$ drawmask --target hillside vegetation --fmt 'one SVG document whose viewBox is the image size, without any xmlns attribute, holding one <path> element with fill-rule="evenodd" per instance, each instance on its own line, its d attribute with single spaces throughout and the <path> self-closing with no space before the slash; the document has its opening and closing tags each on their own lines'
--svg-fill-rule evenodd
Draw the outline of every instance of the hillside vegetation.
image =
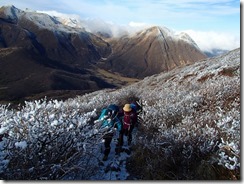
<svg viewBox="0 0 244 184">
<path fill-rule="evenodd" d="M 116 90 L 106 90 L 98 91 L 64 101 L 48 100 L 30 101 L 15 109 L 11 109 L 5 105 L 0 105 L 0 120 L 1 124 L 0 133 L 3 137 L 0 143 L 0 178 L 5 180 L 28 179 L 76 179 L 89 180 L 99 171 L 99 165 L 93 160 L 98 159 L 96 152 L 101 141 L 101 135 L 94 127 L 94 122 L 102 109 L 111 103 L 122 105 L 132 97 L 136 97 L 143 105 L 143 112 L 140 116 L 141 121 L 133 135 L 132 152 L 130 157 L 127 161 L 127 171 L 129 175 L 126 179 L 146 180 L 240 180 L 240 66 L 240 48 L 226 54 L 215 58 L 203 60 L 181 68 L 177 68 L 167 73 L 154 75 L 132 85 Z"/>
</svg>

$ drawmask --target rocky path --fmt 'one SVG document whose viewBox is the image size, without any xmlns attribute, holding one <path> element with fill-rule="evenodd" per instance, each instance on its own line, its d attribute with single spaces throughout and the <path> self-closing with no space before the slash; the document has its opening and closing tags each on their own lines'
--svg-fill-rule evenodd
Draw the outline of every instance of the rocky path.
<svg viewBox="0 0 244 184">
<path fill-rule="evenodd" d="M 113 139 L 111 143 L 111 150 L 107 161 L 102 161 L 103 155 L 103 153 L 104 147 L 102 142 L 100 146 L 99 160 L 100 160 L 98 164 L 99 166 L 99 171 L 90 179 L 93 180 L 126 180 L 129 175 L 126 168 L 126 161 L 129 156 L 130 158 L 130 149 L 127 144 L 127 137 L 124 137 L 124 140 L 125 146 L 123 146 L 122 152 L 116 156 L 115 149 L 117 141 L 117 134 Z"/>
</svg>

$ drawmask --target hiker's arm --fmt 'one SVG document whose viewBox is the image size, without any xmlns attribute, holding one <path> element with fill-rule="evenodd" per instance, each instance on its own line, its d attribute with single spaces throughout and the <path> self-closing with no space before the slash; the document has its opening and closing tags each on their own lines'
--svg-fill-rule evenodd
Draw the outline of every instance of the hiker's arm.
<svg viewBox="0 0 244 184">
<path fill-rule="evenodd" d="M 122 125 L 121 121 L 117 118 L 116 117 L 116 121 L 114 127 L 115 129 L 116 127 L 119 132 L 122 130 Z"/>
</svg>

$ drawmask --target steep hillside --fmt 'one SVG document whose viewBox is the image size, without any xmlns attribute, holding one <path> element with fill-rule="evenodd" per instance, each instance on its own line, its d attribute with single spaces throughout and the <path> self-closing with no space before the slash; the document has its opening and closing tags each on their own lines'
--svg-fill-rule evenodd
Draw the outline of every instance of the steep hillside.
<svg viewBox="0 0 244 184">
<path fill-rule="evenodd" d="M 94 62 L 102 57 L 106 57 L 111 51 L 109 45 L 104 41 L 100 38 L 92 34 L 85 31 L 84 29 L 80 28 L 75 29 L 68 26 L 64 26 L 61 22 L 59 22 L 49 15 L 40 13 L 24 11 L 18 9 L 13 6 L 9 7 L 2 7 L 0 10 L 1 32 L 1 43 L 2 47 L 22 47 L 33 48 L 38 53 L 46 56 L 50 59 L 58 61 L 63 64 L 68 64 L 69 66 L 82 67 L 87 66 L 90 62 Z"/>
<path fill-rule="evenodd" d="M 141 139 L 135 147 L 135 152 L 133 156 L 130 160 L 129 172 L 136 178 L 145 179 L 163 179 L 186 180 L 192 179 L 205 180 L 216 180 L 220 179 L 231 180 L 235 180 L 240 179 L 240 143 L 241 139 L 240 134 L 241 115 L 240 72 L 240 49 L 237 49 L 224 55 L 210 59 L 200 61 L 192 65 L 176 69 L 166 73 L 149 77 L 127 89 L 135 92 L 139 98 L 143 99 L 144 103 L 144 113 L 141 117 L 143 120 L 143 133 L 140 132 L 137 136 Z"/>
<path fill-rule="evenodd" d="M 111 41 L 112 49 L 112 54 L 107 58 L 103 58 L 103 60 L 99 63 L 101 67 L 120 73 L 125 76 L 132 77 L 136 77 L 141 78 L 162 72 L 166 72 L 171 70 L 179 66 L 183 66 L 189 64 L 190 64 L 207 57 L 200 50 L 195 43 L 187 34 L 183 33 L 176 35 L 171 31 L 166 28 L 156 27 L 152 27 L 142 31 L 132 36 L 124 36 L 118 40 L 116 39 Z"/>
<path fill-rule="evenodd" d="M 209 59 L 202 60 L 191 65 L 176 68 L 171 71 L 148 77 L 141 81 L 121 89 L 115 90 L 108 89 L 95 92 L 62 101 L 53 100 L 49 101 L 45 99 L 27 102 L 16 109 L 11 109 L 5 105 L 0 105 L 0 118 L 1 124 L 0 133 L 3 137 L 0 146 L 1 153 L 0 158 L 0 178 L 4 180 L 32 179 L 49 180 L 161 180 L 241 180 L 240 170 L 241 158 L 241 130 L 240 67 L 240 49 L 236 49 L 224 55 Z M 126 103 L 130 103 L 132 98 L 138 98 L 144 110 L 140 115 L 140 122 L 133 132 L 133 138 L 130 154 L 123 151 L 122 156 L 116 157 L 113 149 L 107 160 L 111 167 L 106 168 L 106 163 L 102 162 L 103 142 L 101 137 L 104 133 L 99 131 L 95 122 L 103 108 L 112 103 L 122 106 Z M 111 143 L 115 146 L 117 139 L 116 135 Z"/>
<path fill-rule="evenodd" d="M 102 57 L 106 57 L 110 52 L 110 45 L 100 38 L 92 34 L 87 32 L 83 29 L 75 29 L 65 26 L 50 16 L 44 14 L 33 12 L 23 11 L 12 6 L 10 7 L 4 7 L 0 8 L 0 77 L 0 100 L 17 100 L 33 96 L 33 98 L 44 97 L 45 95 L 54 97 L 63 96 L 70 97 L 76 94 L 82 94 L 104 88 L 117 86 L 104 81 L 104 79 L 97 77 L 95 72 L 91 72 L 87 70 L 91 65 Z"/>
</svg>

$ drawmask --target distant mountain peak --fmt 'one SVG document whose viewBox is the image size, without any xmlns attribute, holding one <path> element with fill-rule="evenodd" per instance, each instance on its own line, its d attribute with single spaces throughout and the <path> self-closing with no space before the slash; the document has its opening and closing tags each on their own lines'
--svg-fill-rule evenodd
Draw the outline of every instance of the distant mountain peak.
<svg viewBox="0 0 244 184">
<path fill-rule="evenodd" d="M 24 11 L 21 10 L 13 6 L 4 6 L 0 8 L 0 17 L 1 19 L 7 21 L 5 22 L 10 22 L 15 24 L 20 20 L 22 20 L 30 22 L 42 29 L 46 29 L 54 31 L 59 31 L 63 32 L 72 33 L 83 32 L 84 28 L 77 26 L 70 26 L 70 21 L 74 25 L 76 20 L 70 19 L 69 20 L 59 19 L 44 12 L 35 11 L 28 9 Z M 25 24 L 27 23 L 22 23 Z"/>
<path fill-rule="evenodd" d="M 23 11 L 19 9 L 12 5 L 8 5 L 10 6 L 4 6 L 0 8 L 0 18 L 4 18 L 5 20 L 13 23 L 17 23 L 19 17 L 23 12 Z"/>
<path fill-rule="evenodd" d="M 189 43 L 190 44 L 194 45 L 194 46 L 200 50 L 198 46 L 194 40 L 186 33 L 184 32 L 182 32 L 177 35 L 179 39 L 183 40 Z"/>
<path fill-rule="evenodd" d="M 2 6 L 0 9 L 4 9 L 6 11 L 17 12 L 15 11 L 19 12 L 21 11 L 21 10 L 17 8 L 13 5 L 10 5 L 6 6 Z"/>
<path fill-rule="evenodd" d="M 151 35 L 158 36 L 171 36 L 172 34 L 172 33 L 169 29 L 158 26 L 154 26 L 147 28 L 143 30 L 137 32 L 136 34 L 139 36 L 147 36 Z"/>
<path fill-rule="evenodd" d="M 147 38 L 148 36 L 152 36 L 152 35 L 158 38 L 158 39 L 165 40 L 167 38 L 172 39 L 178 41 L 182 41 L 193 46 L 197 49 L 200 50 L 200 49 L 196 43 L 188 34 L 184 32 L 180 32 L 179 34 L 173 31 L 166 27 L 157 26 L 154 26 L 150 27 L 141 31 L 140 31 L 135 34 L 139 37 L 141 36 Z"/>
</svg>

